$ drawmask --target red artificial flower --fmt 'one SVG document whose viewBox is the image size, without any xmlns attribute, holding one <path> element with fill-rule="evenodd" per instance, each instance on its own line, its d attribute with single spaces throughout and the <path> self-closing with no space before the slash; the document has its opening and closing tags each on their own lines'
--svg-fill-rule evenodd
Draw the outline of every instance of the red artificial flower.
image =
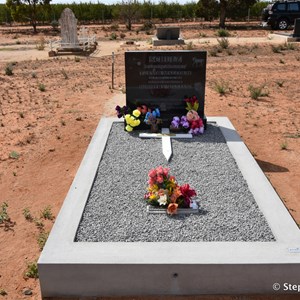
<svg viewBox="0 0 300 300">
<path fill-rule="evenodd" d="M 190 188 L 189 184 L 185 184 L 181 186 L 180 185 L 180 190 L 182 194 L 182 195 L 185 199 L 186 200 L 190 201 L 191 197 L 195 196 L 197 195 L 195 190 Z"/>
</svg>

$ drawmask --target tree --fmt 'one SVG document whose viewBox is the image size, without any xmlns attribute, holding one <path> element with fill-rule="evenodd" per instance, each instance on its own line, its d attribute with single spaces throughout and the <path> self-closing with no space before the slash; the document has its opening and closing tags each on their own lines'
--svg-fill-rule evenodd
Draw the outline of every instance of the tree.
<svg viewBox="0 0 300 300">
<path fill-rule="evenodd" d="M 120 15 L 125 21 L 127 29 L 130 30 L 132 29 L 132 24 L 133 20 L 139 17 L 140 9 L 140 4 L 135 0 L 129 0 L 125 1 L 122 1 L 120 12 Z"/>
<path fill-rule="evenodd" d="M 207 21 L 211 21 L 217 17 L 218 15 L 219 8 L 219 4 L 217 0 L 200 0 L 198 3 L 197 15 L 202 18 L 203 18 Z"/>
<path fill-rule="evenodd" d="M 44 10 L 49 9 L 49 5 L 51 1 L 52 0 L 7 0 L 6 3 L 7 6 L 10 10 L 13 17 L 15 21 L 29 20 L 31 25 L 33 28 L 34 33 L 37 33 L 37 16 L 40 10 Z"/>
<path fill-rule="evenodd" d="M 221 28 L 225 28 L 225 24 L 227 11 L 233 12 L 234 11 L 240 11 L 245 7 L 250 8 L 253 4 L 257 2 L 257 0 L 220 0 L 220 18 L 219 27 Z"/>
</svg>

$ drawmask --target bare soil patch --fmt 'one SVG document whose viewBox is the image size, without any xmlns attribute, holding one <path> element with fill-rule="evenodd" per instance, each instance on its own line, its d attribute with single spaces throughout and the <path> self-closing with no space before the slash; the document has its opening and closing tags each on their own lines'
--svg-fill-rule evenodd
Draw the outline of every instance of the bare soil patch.
<svg viewBox="0 0 300 300">
<path fill-rule="evenodd" d="M 0 67 L 0 205 L 5 201 L 8 205 L 8 215 L 13 223 L 7 231 L 0 225 L 1 254 L 0 259 L 0 288 L 7 293 L 2 299 L 41 299 L 38 280 L 24 277 L 28 263 L 38 259 L 40 252 L 40 246 L 37 241 L 41 233 L 50 231 L 54 221 L 40 216 L 49 206 L 56 217 L 95 129 L 102 116 L 114 116 L 114 106 L 121 103 L 120 96 L 125 90 L 124 59 L 125 48 L 120 47 L 120 39 L 114 42 L 110 41 L 110 34 L 115 31 L 106 24 L 107 30 L 100 26 L 91 27 L 100 42 L 100 52 L 92 57 L 82 57 L 76 60 L 72 57 L 47 58 L 47 51 L 26 50 L 7 50 L 7 47 L 34 47 L 40 37 L 53 38 L 54 33 L 42 33 L 38 36 L 30 36 L 30 28 L 0 28 L 0 51 Z M 227 49 L 220 49 L 218 44 L 195 42 L 183 48 L 208 50 L 206 97 L 206 115 L 211 116 L 228 116 L 262 169 L 267 176 L 296 222 L 300 225 L 300 190 L 299 186 L 300 164 L 300 109 L 299 90 L 300 46 L 296 45 L 292 46 L 273 41 L 256 43 L 255 38 L 267 38 L 269 31 L 250 28 L 243 30 L 234 29 L 230 30 L 233 37 L 252 37 L 251 42 L 240 44 L 238 39 L 231 43 Z M 186 39 L 197 39 L 201 36 L 215 38 L 216 29 L 208 29 L 196 24 L 190 24 L 181 31 Z M 151 48 L 147 41 L 151 36 L 137 31 L 127 32 L 122 26 L 117 32 L 124 32 L 126 39 L 141 40 L 141 49 Z M 107 55 L 112 50 L 116 50 L 115 77 L 115 89 L 111 89 L 111 59 L 110 55 L 102 56 L 107 43 Z M 250 88 L 261 88 L 261 95 L 256 99 L 250 98 Z M 5 69 L 8 62 L 12 63 L 12 76 L 5 75 Z M 30 221 L 25 218 L 23 209 L 27 209 L 34 218 Z M 35 51 L 32 58 L 21 55 L 29 51 Z M 189 297 L 184 299 L 216 299 L 208 297 Z M 11 53 L 12 60 L 3 56 L 3 52 Z M 32 295 L 24 295 L 24 289 L 31 289 Z M 292 296 L 286 296 L 279 299 L 297 299 Z M 243 299 L 263 299 L 258 297 L 243 297 Z M 218 299 L 237 299 L 225 296 Z M 41 221 L 45 228 L 41 228 Z"/>
</svg>

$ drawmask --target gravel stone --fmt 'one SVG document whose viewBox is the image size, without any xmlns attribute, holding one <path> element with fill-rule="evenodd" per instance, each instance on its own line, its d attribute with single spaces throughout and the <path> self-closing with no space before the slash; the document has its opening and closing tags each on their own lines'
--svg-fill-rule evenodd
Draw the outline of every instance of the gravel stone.
<svg viewBox="0 0 300 300">
<path fill-rule="evenodd" d="M 225 140 L 218 126 L 213 124 L 208 124 L 207 129 L 203 135 L 192 139 L 172 140 L 173 155 L 169 164 L 162 154 L 161 139 L 140 139 L 137 131 L 129 134 L 124 131 L 123 124 L 114 123 L 111 130 L 103 156 L 80 223 L 75 240 L 79 242 L 182 242 L 219 241 L 276 241 L 250 190 L 226 144 Z M 146 209 L 146 202 L 143 198 L 147 187 L 147 175 L 149 170 L 160 165 L 170 168 L 170 174 L 174 176 L 180 185 L 187 183 L 196 190 L 200 208 L 199 214 L 169 216 L 165 214 L 147 214 Z"/>
</svg>

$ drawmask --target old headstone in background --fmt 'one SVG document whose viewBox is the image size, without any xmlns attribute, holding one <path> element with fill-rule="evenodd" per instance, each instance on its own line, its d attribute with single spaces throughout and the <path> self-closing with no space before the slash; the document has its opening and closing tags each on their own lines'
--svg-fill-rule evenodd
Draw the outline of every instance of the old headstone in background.
<svg viewBox="0 0 300 300">
<path fill-rule="evenodd" d="M 129 51 L 125 53 L 126 96 L 126 104 L 133 109 L 138 105 L 144 104 L 150 107 L 159 107 L 162 114 L 164 126 L 168 127 L 173 117 L 177 115 L 186 115 L 184 96 L 190 97 L 195 95 L 199 101 L 199 116 L 205 121 L 204 108 L 206 68 L 206 51 Z"/>
<path fill-rule="evenodd" d="M 153 40 L 153 46 L 172 45 L 184 44 L 184 40 L 180 38 L 180 28 L 178 27 L 158 27 L 156 37 L 153 37 L 152 42 Z"/>
<path fill-rule="evenodd" d="M 62 13 L 59 21 L 61 33 L 61 40 L 50 40 L 49 44 L 50 48 L 49 55 L 51 57 L 60 54 L 82 54 L 87 55 L 91 53 L 96 50 L 97 44 L 96 40 L 96 36 L 89 36 L 87 27 L 80 28 L 78 38 L 77 31 L 77 20 L 74 14 L 71 9 L 65 8 Z"/>
<path fill-rule="evenodd" d="M 63 11 L 59 20 L 59 22 L 61 30 L 61 37 L 62 39 L 61 44 L 62 48 L 79 48 L 79 42 L 77 34 L 77 19 L 76 19 L 74 14 L 71 9 L 67 8 L 66 7 Z"/>
</svg>

